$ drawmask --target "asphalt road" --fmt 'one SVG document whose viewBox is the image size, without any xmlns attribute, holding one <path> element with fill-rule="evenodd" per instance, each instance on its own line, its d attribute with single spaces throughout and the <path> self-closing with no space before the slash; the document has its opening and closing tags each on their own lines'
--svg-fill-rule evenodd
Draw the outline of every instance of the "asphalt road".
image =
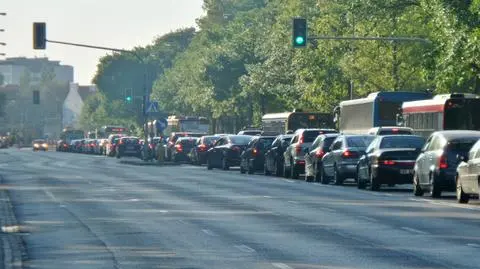
<svg viewBox="0 0 480 269">
<path fill-rule="evenodd" d="M 28 150 L 8 149 L 0 152 L 0 173 L 4 176 L 23 232 L 29 258 L 25 263 L 26 268 L 277 268 L 324 268 L 328 269 L 371 268 L 480 268 L 480 203 L 476 201 L 467 205 L 456 205 L 453 196 L 437 200 L 426 198 L 414 198 L 408 188 L 393 188 L 379 192 L 361 191 L 352 186 L 328 186 L 259 175 L 241 175 L 238 170 L 227 171 L 213 170 L 188 165 L 164 167 L 127 164 L 113 158 L 54 152 L 32 152 Z"/>
</svg>

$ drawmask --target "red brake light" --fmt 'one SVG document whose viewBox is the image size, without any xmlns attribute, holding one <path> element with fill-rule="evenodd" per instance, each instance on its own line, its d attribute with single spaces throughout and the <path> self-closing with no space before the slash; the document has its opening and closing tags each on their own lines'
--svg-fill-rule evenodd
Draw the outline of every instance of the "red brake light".
<svg viewBox="0 0 480 269">
<path fill-rule="evenodd" d="M 176 146 L 175 144 L 175 147 L 178 152 L 182 152 L 183 150 L 183 146 L 181 144 L 177 144 Z"/>
<path fill-rule="evenodd" d="M 302 134 L 299 139 L 299 144 L 303 144 L 304 142 L 304 138 L 303 134 Z"/>
<path fill-rule="evenodd" d="M 316 158 L 320 159 L 321 158 L 325 155 L 325 153 L 322 149 L 318 149 L 315 154 Z"/>
<path fill-rule="evenodd" d="M 392 132 L 398 132 L 400 130 L 398 128 L 394 128 L 393 127 Z"/>
<path fill-rule="evenodd" d="M 119 144 L 123 144 L 124 143 L 122 139 L 121 141 L 120 139 Z"/>
<path fill-rule="evenodd" d="M 347 150 L 343 152 L 342 157 L 345 158 L 353 158 L 357 157 L 357 154 L 354 152 L 352 152 L 348 150 Z"/>
<path fill-rule="evenodd" d="M 201 151 L 205 151 L 207 148 L 208 147 L 204 144 L 202 144 L 198 146 L 198 149 Z"/>
<path fill-rule="evenodd" d="M 442 155 L 440 158 L 439 163 L 439 167 L 440 169 L 444 169 L 448 168 L 448 166 L 447 159 L 445 155 Z"/>
<path fill-rule="evenodd" d="M 302 146 L 301 145 L 297 145 L 295 148 L 297 154 L 301 153 L 302 151 Z"/>
<path fill-rule="evenodd" d="M 381 163 L 379 164 L 388 165 L 395 165 L 396 162 L 392 160 L 384 160 L 379 162 Z"/>
</svg>

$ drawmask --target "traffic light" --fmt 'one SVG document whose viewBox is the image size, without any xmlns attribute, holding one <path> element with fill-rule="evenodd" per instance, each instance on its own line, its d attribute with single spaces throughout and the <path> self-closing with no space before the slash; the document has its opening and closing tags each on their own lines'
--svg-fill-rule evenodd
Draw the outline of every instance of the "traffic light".
<svg viewBox="0 0 480 269">
<path fill-rule="evenodd" d="M 133 89 L 125 89 L 124 96 L 125 103 L 130 104 L 133 102 Z"/>
<path fill-rule="evenodd" d="M 42 50 L 46 49 L 46 23 L 40 22 L 35 22 L 33 25 L 33 48 L 38 50 Z"/>
<path fill-rule="evenodd" d="M 34 90 L 33 93 L 33 104 L 40 104 L 40 92 L 38 90 Z"/>
<path fill-rule="evenodd" d="M 293 21 L 293 44 L 294 48 L 299 48 L 306 47 L 307 41 L 307 20 L 302 18 L 294 18 Z"/>
</svg>

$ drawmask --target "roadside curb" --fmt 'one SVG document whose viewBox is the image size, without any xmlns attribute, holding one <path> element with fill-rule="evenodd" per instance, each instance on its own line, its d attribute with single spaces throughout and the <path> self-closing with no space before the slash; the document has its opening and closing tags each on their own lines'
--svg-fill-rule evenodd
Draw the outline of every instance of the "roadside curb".
<svg viewBox="0 0 480 269">
<path fill-rule="evenodd" d="M 8 191 L 6 190 L 0 190 L 0 221 L 1 229 L 0 233 L 2 252 L 3 250 L 4 266 L 5 269 L 19 269 L 23 268 L 23 262 L 27 260 L 27 253 L 25 244 L 20 234 L 21 230 L 15 215 Z M 0 183 L 4 183 L 4 178 L 0 174 Z"/>
</svg>

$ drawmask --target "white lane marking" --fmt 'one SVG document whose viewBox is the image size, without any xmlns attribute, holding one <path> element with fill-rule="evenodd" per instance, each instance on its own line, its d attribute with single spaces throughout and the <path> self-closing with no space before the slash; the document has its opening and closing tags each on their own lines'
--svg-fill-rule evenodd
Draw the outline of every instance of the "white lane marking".
<svg viewBox="0 0 480 269">
<path fill-rule="evenodd" d="M 243 252 L 247 253 L 251 253 L 256 252 L 253 248 L 251 248 L 246 245 L 242 244 L 243 245 L 235 245 L 234 247 L 238 249 Z"/>
<path fill-rule="evenodd" d="M 202 229 L 202 232 L 210 236 L 217 236 L 217 234 L 212 231 L 208 229 Z"/>
<path fill-rule="evenodd" d="M 468 243 L 467 246 L 471 247 L 480 248 L 480 245 L 475 243 Z"/>
<path fill-rule="evenodd" d="M 296 201 L 289 200 L 288 202 L 287 200 L 288 203 L 297 204 L 299 203 Z"/>
<path fill-rule="evenodd" d="M 265 198 L 273 198 L 270 196 L 262 196 Z"/>
<path fill-rule="evenodd" d="M 187 222 L 185 222 L 185 221 L 180 219 L 180 220 L 177 221 L 183 224 L 187 224 Z"/>
<path fill-rule="evenodd" d="M 285 179 L 281 179 L 284 181 L 289 183 L 293 183 L 296 181 Z"/>
<path fill-rule="evenodd" d="M 128 199 L 127 201 L 137 202 L 140 200 L 138 199 Z"/>
<path fill-rule="evenodd" d="M 372 195 L 379 196 L 394 196 L 392 194 L 386 193 L 371 192 Z"/>
<path fill-rule="evenodd" d="M 54 202 L 58 202 L 58 201 L 54 195 L 49 191 L 48 190 L 44 190 L 45 194 L 51 198 Z"/>
<path fill-rule="evenodd" d="M 373 218 L 365 216 L 359 216 L 358 218 L 371 222 L 377 222 L 377 220 Z"/>
<path fill-rule="evenodd" d="M 412 201 L 423 202 L 427 202 L 431 204 L 450 207 L 466 209 L 471 210 L 480 211 L 480 208 L 468 205 L 459 204 L 454 202 L 447 202 L 431 200 L 423 198 L 410 198 L 408 199 Z"/>
<path fill-rule="evenodd" d="M 276 267 L 274 268 L 285 269 L 293 269 L 293 268 L 283 263 L 272 263 L 272 266 Z"/>
<path fill-rule="evenodd" d="M 403 230 L 418 234 L 426 235 L 430 233 L 416 229 L 408 227 L 401 227 L 402 230 L 403 228 Z"/>
<path fill-rule="evenodd" d="M 80 179 L 84 178 L 83 177 L 78 175 L 76 176 L 75 177 L 75 178 Z"/>
<path fill-rule="evenodd" d="M 156 212 L 163 213 L 164 214 L 170 212 L 167 210 L 159 210 Z M 181 219 L 180 221 L 182 221 Z"/>
<path fill-rule="evenodd" d="M 337 212 L 337 210 L 330 208 L 322 208 L 325 210 L 333 213 L 336 212 Z"/>
</svg>

